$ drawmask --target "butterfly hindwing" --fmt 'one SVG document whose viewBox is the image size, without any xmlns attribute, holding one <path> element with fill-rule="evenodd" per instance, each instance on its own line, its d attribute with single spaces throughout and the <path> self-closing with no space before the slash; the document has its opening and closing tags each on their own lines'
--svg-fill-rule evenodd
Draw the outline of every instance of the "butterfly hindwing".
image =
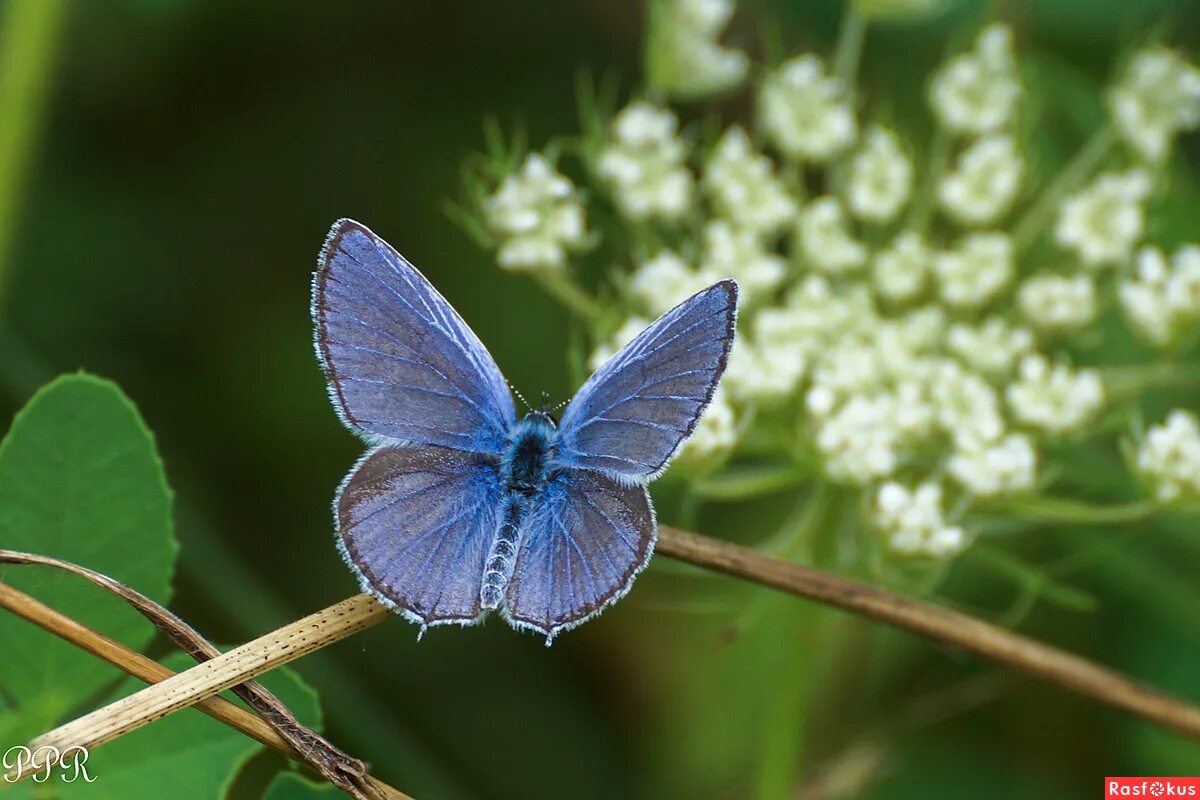
<svg viewBox="0 0 1200 800">
<path fill-rule="evenodd" d="M 480 589 L 487 553 L 500 521 L 502 494 L 494 462 L 483 456 L 435 446 L 405 447 L 383 446 L 368 453 L 349 474 L 335 500 L 339 546 L 346 561 L 359 578 L 363 588 L 419 624 L 472 623 L 481 617 Z"/>
<path fill-rule="evenodd" d="M 521 545 L 512 579 L 507 588 L 504 616 L 515 627 L 533 630 L 552 638 L 559 632 L 578 625 L 624 595 L 651 556 L 656 535 L 656 525 L 647 490 L 643 486 L 624 484 L 605 474 L 568 468 L 551 480 L 533 500 L 522 521 Z"/>
<path fill-rule="evenodd" d="M 505 381 L 490 354 L 453 308 L 409 262 L 362 224 L 343 219 L 334 225 L 322 251 L 313 286 L 313 312 L 317 350 L 327 375 L 335 406 L 350 429 L 374 442 L 394 440 L 498 454 L 516 413 Z"/>
<path fill-rule="evenodd" d="M 558 461 L 563 465 L 606 472 L 626 481 L 645 483 L 661 472 L 684 439 L 692 432 L 725 367 L 734 334 L 737 293 L 737 283 L 726 279 L 693 296 L 660 317 L 593 374 L 568 405 L 559 427 Z"/>
</svg>

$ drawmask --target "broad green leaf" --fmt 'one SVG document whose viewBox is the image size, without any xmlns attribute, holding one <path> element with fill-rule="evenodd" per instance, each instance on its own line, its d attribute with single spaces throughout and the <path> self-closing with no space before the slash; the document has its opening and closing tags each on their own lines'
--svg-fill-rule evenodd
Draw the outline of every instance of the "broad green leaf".
<svg viewBox="0 0 1200 800">
<path fill-rule="evenodd" d="M 327 783 L 313 783 L 296 773 L 287 772 L 279 774 L 269 786 L 263 796 L 263 800 L 324 800 L 328 798 L 332 799 L 346 796 L 340 790 Z"/>
<path fill-rule="evenodd" d="M 190 707 L 94 750 L 87 761 L 89 774 L 95 779 L 92 784 L 56 782 L 55 787 L 64 800 L 80 799 L 95 800 L 166 797 L 172 800 L 210 800 L 224 796 L 242 767 L 263 746 L 256 741 Z M 291 670 L 279 669 L 265 677 L 264 683 L 286 703 L 303 723 L 314 726 L 320 723 L 320 712 L 314 692 Z M 177 672 L 195 665 L 194 661 L 182 653 L 174 653 L 162 663 Z M 132 693 L 145 685 L 130 678 L 106 702 Z"/>
<path fill-rule="evenodd" d="M 162 602 L 168 601 L 177 546 L 171 530 L 171 493 L 152 437 L 131 401 L 111 382 L 90 375 L 78 374 L 60 377 L 38 391 L 16 418 L 0 446 L 0 547 L 55 556 L 95 569 L 127 584 Z M 54 717 L 65 713 L 116 677 L 113 669 L 91 656 L 22 620 L 0 612 L 1 689 L 21 707 L 35 707 Z M 0 578 L 64 613 L 138 650 L 152 639 L 154 628 L 120 599 L 76 577 L 46 567 L 0 567 Z"/>
</svg>

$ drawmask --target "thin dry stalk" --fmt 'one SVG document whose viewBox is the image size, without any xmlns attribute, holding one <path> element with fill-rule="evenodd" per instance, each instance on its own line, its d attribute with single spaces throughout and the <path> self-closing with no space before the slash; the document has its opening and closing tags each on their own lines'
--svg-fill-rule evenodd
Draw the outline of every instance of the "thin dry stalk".
<svg viewBox="0 0 1200 800">
<path fill-rule="evenodd" d="M 1085 659 L 959 612 L 900 596 L 798 564 L 763 555 L 754 550 L 667 527 L 660 530 L 657 552 L 697 566 L 749 580 L 898 627 L 936 641 L 950 644 L 1046 680 L 1061 687 L 1168 727 L 1193 739 L 1200 739 L 1200 708 L 1155 691 Z"/>
<path fill-rule="evenodd" d="M 1161 724 L 1194 739 L 1200 739 L 1200 708 L 1154 691 L 1084 659 L 960 613 L 899 596 L 745 548 L 663 526 L 658 539 L 658 553 L 692 564 L 741 578 L 884 622 L 1008 665 L 1072 691 Z M 368 595 L 357 595 L 49 732 L 31 743 L 31 747 L 53 745 L 62 751 L 72 747 L 94 747 L 319 648 L 324 647 L 387 618 L 391 612 Z"/>
<path fill-rule="evenodd" d="M 152 685 L 178 674 L 146 656 L 80 623 L 7 584 L 0 582 L 0 606 L 53 634 L 115 666 L 130 675 Z M 253 713 L 219 697 L 211 697 L 195 705 L 199 710 L 292 759 L 302 762 L 308 760 L 272 727 Z M 377 795 L 388 800 L 414 800 L 409 796 L 372 776 L 365 775 Z"/>
<path fill-rule="evenodd" d="M 96 710 L 45 734 L 28 743 L 31 749 L 58 748 L 47 752 L 63 752 L 72 747 L 90 749 L 142 727 L 154 721 L 347 637 L 389 617 L 391 612 L 367 595 L 357 595 L 269 633 L 262 637 Z M 14 773 L 7 776 L 15 781 L 30 775 Z"/>
</svg>

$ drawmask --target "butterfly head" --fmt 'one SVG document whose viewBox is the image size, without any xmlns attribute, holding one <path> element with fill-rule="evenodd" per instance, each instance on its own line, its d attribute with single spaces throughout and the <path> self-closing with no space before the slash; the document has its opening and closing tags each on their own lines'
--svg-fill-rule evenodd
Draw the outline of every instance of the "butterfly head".
<svg viewBox="0 0 1200 800">
<path fill-rule="evenodd" d="M 524 417 L 524 420 L 540 427 L 547 427 L 552 430 L 557 428 L 557 420 L 552 413 L 558 409 L 546 405 L 542 405 L 535 409 L 531 409 Z"/>
</svg>

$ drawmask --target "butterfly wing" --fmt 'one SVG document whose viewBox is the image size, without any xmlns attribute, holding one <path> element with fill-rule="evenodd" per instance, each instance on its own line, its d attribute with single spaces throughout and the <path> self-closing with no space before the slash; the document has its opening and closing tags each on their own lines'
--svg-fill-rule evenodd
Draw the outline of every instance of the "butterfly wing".
<svg viewBox="0 0 1200 800">
<path fill-rule="evenodd" d="M 370 451 L 347 476 L 335 499 L 339 549 L 365 590 L 418 624 L 473 623 L 481 617 L 480 589 L 488 550 L 500 520 L 501 490 L 496 468 L 485 456 L 437 446 L 407 447 L 384 446 Z"/>
<path fill-rule="evenodd" d="M 504 379 L 490 354 L 453 308 L 412 265 L 366 227 L 349 219 L 334 224 L 319 258 L 319 269 L 314 278 L 312 307 L 317 352 L 326 373 L 334 405 L 350 430 L 374 443 L 395 440 L 488 453 L 501 453 L 508 430 L 515 419 L 515 409 Z"/>
<path fill-rule="evenodd" d="M 565 466 L 604 471 L 622 480 L 644 483 L 662 471 L 681 443 L 690 435 L 709 400 L 725 367 L 733 338 L 736 312 L 737 283 L 726 279 L 702 291 L 664 314 L 615 355 L 590 377 L 568 406 L 560 423 L 557 462 Z"/>
<path fill-rule="evenodd" d="M 520 548 L 505 598 L 504 615 L 514 627 L 536 631 L 550 638 L 594 616 L 629 590 L 637 573 L 646 565 L 653 551 L 657 528 L 645 486 L 626 484 L 602 473 L 568 469 L 549 482 L 523 517 Z"/>
</svg>

